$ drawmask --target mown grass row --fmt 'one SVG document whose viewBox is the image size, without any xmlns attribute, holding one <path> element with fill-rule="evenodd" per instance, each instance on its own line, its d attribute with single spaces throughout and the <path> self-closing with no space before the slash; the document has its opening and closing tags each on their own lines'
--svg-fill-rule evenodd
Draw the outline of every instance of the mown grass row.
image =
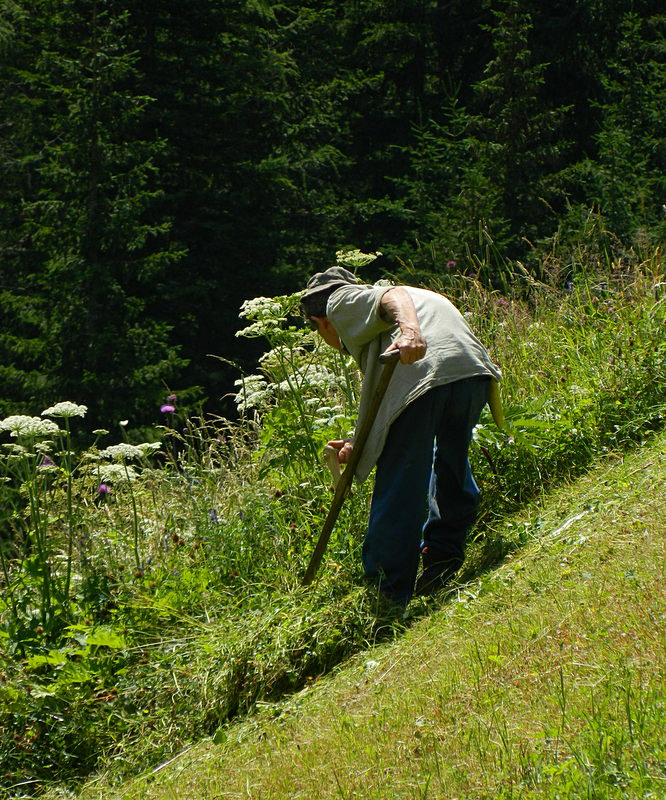
<svg viewBox="0 0 666 800">
<path fill-rule="evenodd" d="M 512 525 L 531 529 L 525 546 L 502 564 L 450 592 L 441 606 L 394 641 L 350 660 L 342 670 L 282 702 L 263 706 L 250 718 L 228 726 L 216 742 L 204 742 L 115 790 L 103 783 L 86 786 L 81 800 L 187 800 L 191 798 L 334 799 L 342 798 L 424 800 L 451 798 L 553 800 L 661 798 L 666 784 L 663 756 L 666 586 L 664 580 L 666 513 L 662 500 L 666 473 L 666 437 L 661 433 L 648 448 L 608 460 L 576 482 L 511 517 Z"/>
<path fill-rule="evenodd" d="M 247 311 L 253 335 L 265 335 L 269 344 L 262 375 L 239 388 L 246 415 L 242 421 L 178 419 L 177 410 L 159 430 L 161 443 L 104 447 L 99 443 L 73 454 L 68 428 L 83 424 L 77 416 L 67 416 L 64 432 L 49 437 L 16 437 L 5 457 L 8 541 L 3 556 L 2 653 L 0 696 L 0 769 L 7 796 L 31 796 L 52 780 L 75 781 L 101 767 L 120 777 L 160 761 L 192 741 L 220 730 L 230 718 L 306 684 L 356 650 L 395 632 L 377 616 L 377 598 L 363 586 L 359 557 L 370 487 L 360 486 L 342 511 L 317 584 L 303 590 L 299 583 L 331 498 L 327 477 L 317 459 L 322 442 L 351 428 L 356 378 L 349 365 L 322 351 L 287 315 L 295 299 L 278 298 Z M 658 254 L 652 260 L 561 288 L 517 275 L 513 294 L 498 294 L 467 278 L 447 287 L 506 374 L 503 390 L 509 428 L 499 433 L 485 417 L 477 432 L 474 465 L 484 497 L 481 521 L 468 555 L 467 577 L 523 543 L 527 531 L 490 524 L 528 499 L 586 468 L 596 457 L 642 440 L 661 426 L 665 410 L 666 346 L 664 334 L 663 263 Z M 427 605 L 414 604 L 413 615 L 427 613 Z"/>
</svg>

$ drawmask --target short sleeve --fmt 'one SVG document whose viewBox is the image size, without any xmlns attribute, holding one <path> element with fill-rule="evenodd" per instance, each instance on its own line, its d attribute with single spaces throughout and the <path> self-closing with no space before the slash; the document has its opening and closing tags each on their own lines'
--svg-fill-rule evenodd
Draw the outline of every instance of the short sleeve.
<svg viewBox="0 0 666 800">
<path fill-rule="evenodd" d="M 394 327 L 394 323 L 384 321 L 380 315 L 380 306 L 383 295 L 391 286 L 344 285 L 331 294 L 327 306 L 327 315 L 348 351 L 360 365 L 361 361 L 361 352 L 373 340 Z"/>
</svg>

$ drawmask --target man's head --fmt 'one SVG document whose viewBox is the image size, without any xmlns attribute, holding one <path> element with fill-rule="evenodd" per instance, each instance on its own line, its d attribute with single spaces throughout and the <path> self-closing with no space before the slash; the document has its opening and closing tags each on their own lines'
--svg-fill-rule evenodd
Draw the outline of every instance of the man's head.
<svg viewBox="0 0 666 800">
<path fill-rule="evenodd" d="M 327 318 L 327 305 L 330 295 L 337 289 L 344 285 L 349 284 L 355 285 L 360 283 L 351 272 L 339 266 L 334 266 L 312 276 L 307 284 L 306 290 L 301 300 L 301 312 L 312 329 L 317 330 L 326 342 L 337 349 L 342 347 L 337 333 Z"/>
<path fill-rule="evenodd" d="M 304 316 L 308 319 L 312 317 L 325 317 L 327 303 L 332 292 L 346 284 L 356 285 L 360 282 L 351 272 L 339 266 L 334 266 L 312 276 L 309 280 L 304 294 L 301 300 L 301 308 Z"/>
</svg>

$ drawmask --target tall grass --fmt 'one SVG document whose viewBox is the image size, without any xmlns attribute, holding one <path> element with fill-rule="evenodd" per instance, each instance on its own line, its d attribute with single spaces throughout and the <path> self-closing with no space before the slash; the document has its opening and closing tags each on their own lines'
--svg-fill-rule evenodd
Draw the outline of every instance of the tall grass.
<svg viewBox="0 0 666 800">
<path fill-rule="evenodd" d="M 649 448 L 604 462 L 573 484 L 531 504 L 512 518 L 516 527 L 538 517 L 526 547 L 495 569 L 451 591 L 442 606 L 396 641 L 350 660 L 340 672 L 274 705 L 265 704 L 250 718 L 228 726 L 226 740 L 204 743 L 113 791 L 105 783 L 89 785 L 81 797 L 120 800 L 188 800 L 192 798 L 338 798 L 438 800 L 442 798 L 574 800 L 620 800 L 663 797 L 666 778 L 663 761 L 664 693 L 664 564 L 666 516 L 662 500 L 666 475 L 666 436 L 660 434 Z"/>
<path fill-rule="evenodd" d="M 238 378 L 239 421 L 211 418 L 180 418 L 177 406 L 148 442 L 107 444 L 111 434 L 99 430 L 91 447 L 73 453 L 69 425 L 84 429 L 84 410 L 58 418 L 65 428 L 42 428 L 11 418 L 0 423 L 9 438 L 2 463 L 3 526 L 1 624 L 0 767 L 7 797 L 31 796 L 50 780 L 74 781 L 102 765 L 122 775 L 163 759 L 194 739 L 221 730 L 228 719 L 307 683 L 354 651 L 400 628 L 382 618 L 378 598 L 363 585 L 359 555 L 369 500 L 369 485 L 359 486 L 341 513 L 317 583 L 305 590 L 299 584 L 332 496 L 319 453 L 326 439 L 343 436 L 352 428 L 358 377 L 348 362 L 324 348 L 294 318 L 298 296 L 260 299 L 244 307 L 245 335 L 264 336 L 268 348 L 257 375 Z M 611 265 L 605 274 L 580 275 L 569 285 L 536 281 L 518 269 L 501 294 L 472 278 L 458 278 L 445 286 L 503 369 L 508 431 L 499 432 L 485 416 L 477 430 L 474 465 L 484 496 L 482 515 L 466 568 L 470 574 L 522 544 L 524 531 L 489 529 L 487 523 L 589 465 L 594 458 L 645 438 L 662 424 L 665 409 L 666 345 L 664 334 L 663 261 L 659 254 L 630 268 Z M 414 604 L 414 614 L 425 613 L 428 606 Z"/>
</svg>

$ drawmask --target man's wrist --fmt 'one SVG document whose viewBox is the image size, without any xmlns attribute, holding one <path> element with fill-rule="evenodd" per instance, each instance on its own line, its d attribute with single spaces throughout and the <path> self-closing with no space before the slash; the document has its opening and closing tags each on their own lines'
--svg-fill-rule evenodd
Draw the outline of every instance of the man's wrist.
<svg viewBox="0 0 666 800">
<path fill-rule="evenodd" d="M 411 340 L 418 338 L 421 334 L 419 326 L 415 325 L 411 323 L 400 323 L 399 325 L 402 336 Z"/>
</svg>

